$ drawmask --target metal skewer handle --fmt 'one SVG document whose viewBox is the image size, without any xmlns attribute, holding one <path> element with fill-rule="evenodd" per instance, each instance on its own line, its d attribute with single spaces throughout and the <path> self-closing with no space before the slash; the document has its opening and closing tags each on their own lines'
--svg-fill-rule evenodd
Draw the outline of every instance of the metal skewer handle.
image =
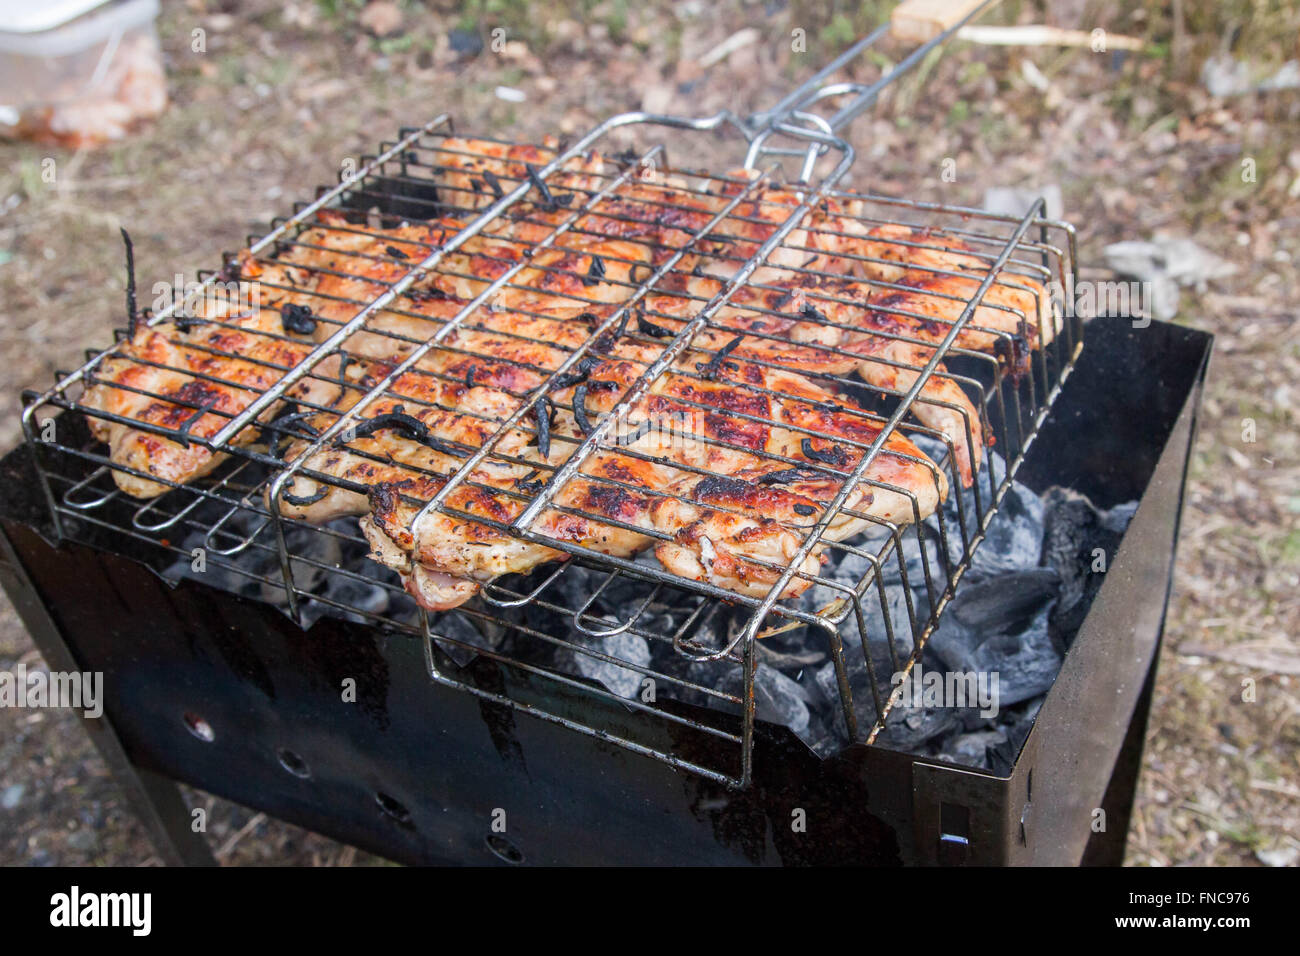
<svg viewBox="0 0 1300 956">
<path fill-rule="evenodd" d="M 834 136 L 876 101 L 880 93 L 963 27 L 997 4 L 1000 0 L 906 0 L 893 10 L 890 21 L 862 38 L 786 96 L 771 109 L 751 115 L 743 125 L 751 144 L 744 166 L 754 169 L 764 156 L 805 156 L 799 180 L 809 182 L 817 160 L 826 150 L 825 137 Z M 892 69 L 870 84 L 833 80 L 838 73 L 890 34 L 897 40 L 919 44 Z M 820 101 L 846 96 L 851 98 L 828 118 L 812 111 Z M 798 139 L 815 139 L 805 147 L 778 146 L 768 143 L 774 133 Z"/>
</svg>

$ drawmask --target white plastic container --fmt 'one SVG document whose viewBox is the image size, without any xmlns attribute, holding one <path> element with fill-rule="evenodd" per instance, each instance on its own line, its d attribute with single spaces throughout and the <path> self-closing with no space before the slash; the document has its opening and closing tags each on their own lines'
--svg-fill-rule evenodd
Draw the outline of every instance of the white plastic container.
<svg viewBox="0 0 1300 956">
<path fill-rule="evenodd" d="M 158 0 L 0 0 L 0 134 L 21 136 L 79 148 L 123 138 L 135 122 L 158 115 L 166 106 L 166 86 L 154 22 L 158 13 Z"/>
</svg>

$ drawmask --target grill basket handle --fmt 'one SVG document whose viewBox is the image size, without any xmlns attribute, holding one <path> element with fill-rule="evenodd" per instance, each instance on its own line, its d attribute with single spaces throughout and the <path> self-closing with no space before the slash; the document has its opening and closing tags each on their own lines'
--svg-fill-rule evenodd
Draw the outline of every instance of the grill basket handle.
<svg viewBox="0 0 1300 956">
<path fill-rule="evenodd" d="M 752 170 L 764 156 L 805 156 L 800 181 L 809 181 L 816 161 L 835 142 L 840 131 L 875 102 L 882 91 L 923 60 L 935 48 L 948 40 L 962 27 L 997 5 L 1001 0 L 905 0 L 893 9 L 890 21 L 859 40 L 769 110 L 755 113 L 742 123 L 750 144 L 744 166 Z M 888 35 L 917 45 L 887 73 L 872 83 L 835 81 L 834 76 Z M 819 102 L 838 97 L 844 104 L 831 116 L 825 117 L 811 111 Z M 775 136 L 802 143 L 797 147 L 772 145 L 769 140 Z"/>
</svg>

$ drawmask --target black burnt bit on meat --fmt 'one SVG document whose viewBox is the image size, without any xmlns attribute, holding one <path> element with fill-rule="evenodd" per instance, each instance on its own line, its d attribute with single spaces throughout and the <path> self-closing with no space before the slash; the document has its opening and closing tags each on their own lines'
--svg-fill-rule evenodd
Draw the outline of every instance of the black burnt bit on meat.
<svg viewBox="0 0 1300 956">
<path fill-rule="evenodd" d="M 482 173 L 484 180 L 493 193 L 496 199 L 500 199 L 505 195 L 499 179 L 491 170 L 484 169 Z"/>
<path fill-rule="evenodd" d="M 406 437 L 435 451 L 457 458 L 468 458 L 468 452 L 452 443 L 440 439 L 433 435 L 425 423 L 403 411 L 401 405 L 393 411 L 363 420 L 349 430 L 354 438 L 369 437 L 377 431 L 385 429 L 399 431 Z"/>
<path fill-rule="evenodd" d="M 545 482 L 540 477 L 540 471 L 537 469 L 532 469 L 528 474 L 515 480 L 514 484 L 517 489 L 527 494 L 537 494 L 544 486 Z"/>
<path fill-rule="evenodd" d="M 582 383 L 575 390 L 572 402 L 572 408 L 576 424 L 583 435 L 592 433 L 593 427 L 587 415 L 585 406 L 588 390 L 588 383 Z"/>
<path fill-rule="evenodd" d="M 836 467 L 843 468 L 848 464 L 848 456 L 843 447 L 837 444 L 832 445 L 829 449 L 822 450 L 814 449 L 811 438 L 803 438 L 801 444 L 801 449 L 806 458 Z"/>
<path fill-rule="evenodd" d="M 126 293 L 127 329 L 129 337 L 134 338 L 140 319 L 140 314 L 137 306 L 136 289 L 136 280 L 134 264 L 133 243 L 129 234 L 125 228 L 121 226 L 120 230 L 125 246 L 127 278 Z"/>
<path fill-rule="evenodd" d="M 593 369 L 599 365 L 601 360 L 593 356 L 585 356 L 569 371 L 555 379 L 551 386 L 551 390 L 563 389 L 586 381 Z"/>
<path fill-rule="evenodd" d="M 720 499 L 744 499 L 751 494 L 753 487 L 747 482 L 739 479 L 722 476 L 710 476 L 698 482 L 692 490 L 691 497 L 696 502 L 703 503 Z"/>
<path fill-rule="evenodd" d="M 808 479 L 840 478 L 840 476 L 828 471 L 811 467 L 804 467 L 800 468 L 792 468 L 769 472 L 756 479 L 756 484 L 763 485 L 783 484 Z"/>
<path fill-rule="evenodd" d="M 676 334 L 671 330 L 654 324 L 645 319 L 643 315 L 638 315 L 637 322 L 638 332 L 645 335 L 655 338 L 671 338 Z"/>
<path fill-rule="evenodd" d="M 606 267 L 603 260 L 600 256 L 593 254 L 590 266 L 583 280 L 584 286 L 592 286 L 600 283 L 605 277 L 607 273 Z"/>
<path fill-rule="evenodd" d="M 525 170 L 530 181 L 541 197 L 543 208 L 549 212 L 554 212 L 558 207 L 556 200 L 552 194 L 547 183 L 543 180 L 538 171 L 531 163 L 524 163 Z"/>
<path fill-rule="evenodd" d="M 282 327 L 285 332 L 293 334 L 306 335 L 313 334 L 317 326 L 317 320 L 310 307 L 298 304 L 291 303 L 283 306 L 280 311 Z"/>
<path fill-rule="evenodd" d="M 532 408 L 537 430 L 537 444 L 539 452 L 543 458 L 548 458 L 550 450 L 550 426 L 554 411 L 554 404 L 548 396 L 542 395 Z"/>
<path fill-rule="evenodd" d="M 282 500 L 295 507 L 305 507 L 317 503 L 325 498 L 328 493 L 329 486 L 322 484 L 313 494 L 305 496 L 294 495 L 289 491 L 287 486 L 282 490 L 281 495 Z"/>
<path fill-rule="evenodd" d="M 697 368 L 700 372 L 702 378 L 711 381 L 715 379 L 727 356 L 743 342 L 743 336 L 738 335 L 718 350 L 708 362 L 702 363 L 697 363 Z"/>
</svg>

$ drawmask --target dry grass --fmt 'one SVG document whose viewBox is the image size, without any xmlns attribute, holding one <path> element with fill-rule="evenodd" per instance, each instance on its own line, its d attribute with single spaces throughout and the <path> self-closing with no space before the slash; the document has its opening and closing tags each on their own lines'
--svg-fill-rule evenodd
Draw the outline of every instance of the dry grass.
<svg viewBox="0 0 1300 956">
<path fill-rule="evenodd" d="M 1189 236 L 1240 267 L 1236 278 L 1184 296 L 1180 320 L 1216 333 L 1218 343 L 1193 470 L 1175 591 L 1129 857 L 1132 863 L 1248 863 L 1300 844 L 1300 773 L 1294 668 L 1300 627 L 1300 458 L 1295 417 L 1300 360 L 1296 331 L 1300 214 L 1293 186 L 1300 174 L 1300 108 L 1293 93 L 1212 102 L 1194 82 L 1200 58 L 1238 36 L 1236 51 L 1266 67 L 1295 54 L 1296 12 L 1290 5 L 1238 0 L 1224 4 L 1183 2 L 1181 25 L 1158 3 L 1051 2 L 1049 16 L 1066 25 L 1095 24 L 1148 39 L 1152 52 L 1123 59 L 1083 51 L 958 49 L 903 84 L 853 129 L 860 158 L 852 183 L 861 188 L 979 205 L 984 186 L 1060 182 L 1068 217 L 1079 224 L 1085 263 L 1100 265 L 1103 244 L 1162 230 Z M 214 265 L 252 231 L 403 124 L 448 110 L 468 129 L 507 131 L 522 139 L 556 129 L 572 133 L 615 111 L 658 104 L 683 113 L 757 107 L 830 56 L 857 26 L 846 4 L 744 5 L 587 3 L 584 18 L 552 15 L 564 6 L 483 0 L 464 11 L 405 3 L 404 31 L 381 41 L 362 33 L 355 2 L 190 2 L 167 5 L 162 24 L 174 104 L 162 120 L 125 144 L 76 156 L 28 145 L 0 145 L 0 293 L 7 315 L 0 356 L 10 375 L 0 394 L 1 445 L 16 441 L 17 391 L 73 364 L 86 346 L 105 344 L 122 318 L 120 224 L 133 231 L 141 286 Z M 148 863 L 152 853 L 74 720 L 63 713 L 0 712 L 0 780 L 25 787 L 16 810 L 0 810 L 0 861 Z M 215 801 L 211 837 L 230 862 L 363 863 L 347 848 Z M 460 62 L 449 45 L 448 30 L 500 26 L 533 45 Z M 730 31 L 756 25 L 762 39 L 706 73 L 696 61 Z M 0 668 L 34 656 L 8 607 L 0 618 Z M 736 153 L 719 143 L 688 158 L 726 165 Z M 518 87 L 530 97 L 523 108 L 492 96 L 498 83 Z M 1031 60 L 1051 84 L 1045 92 L 1026 82 L 1023 63 Z M 808 53 L 789 53 L 791 25 L 808 30 Z M 1040 4 L 1006 4 L 1008 17 L 1039 17 Z M 189 51 L 194 27 L 207 30 L 207 53 Z M 41 182 L 41 159 L 56 159 L 57 183 Z M 1244 157 L 1257 161 L 1258 182 L 1241 181 Z M 957 160 L 957 183 L 939 178 L 945 158 Z M 1241 441 L 1246 418 L 1256 421 L 1257 441 Z M 1256 702 L 1241 700 L 1245 678 L 1255 680 Z"/>
</svg>

